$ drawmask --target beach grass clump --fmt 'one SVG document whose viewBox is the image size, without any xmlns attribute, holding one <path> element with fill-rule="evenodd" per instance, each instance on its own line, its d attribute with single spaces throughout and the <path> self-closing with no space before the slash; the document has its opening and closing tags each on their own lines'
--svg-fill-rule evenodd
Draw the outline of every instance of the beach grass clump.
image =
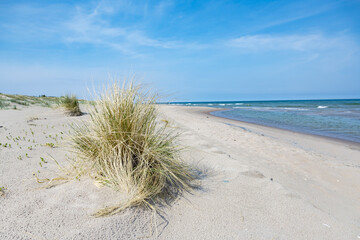
<svg viewBox="0 0 360 240">
<path fill-rule="evenodd" d="M 1 98 L 0 100 L 0 108 L 4 108 L 6 106 L 3 100 Z"/>
<path fill-rule="evenodd" d="M 0 186 L 0 196 L 5 196 L 5 192 L 6 188 L 2 186 L 1 188 Z"/>
<path fill-rule="evenodd" d="M 117 82 L 107 88 L 103 94 L 99 96 L 97 101 L 90 113 L 90 120 L 85 124 L 79 124 L 74 127 L 75 133 L 72 137 L 73 146 L 78 155 L 76 163 L 77 169 L 81 170 L 81 174 L 88 173 L 95 178 L 97 182 L 110 187 L 117 191 L 125 192 L 128 198 L 116 205 L 99 210 L 94 216 L 111 215 L 133 206 L 146 206 L 156 210 L 158 206 L 167 204 L 181 193 L 191 189 L 194 175 L 190 167 L 179 158 L 180 147 L 175 143 L 178 135 L 173 132 L 158 119 L 158 114 L 155 106 L 157 95 L 149 92 L 145 92 L 143 88 L 130 82 L 121 86 Z"/>
<path fill-rule="evenodd" d="M 66 95 L 60 100 L 60 104 L 66 111 L 70 116 L 78 116 L 82 115 L 82 113 L 79 106 L 79 101 L 76 97 L 75 95 Z"/>
</svg>

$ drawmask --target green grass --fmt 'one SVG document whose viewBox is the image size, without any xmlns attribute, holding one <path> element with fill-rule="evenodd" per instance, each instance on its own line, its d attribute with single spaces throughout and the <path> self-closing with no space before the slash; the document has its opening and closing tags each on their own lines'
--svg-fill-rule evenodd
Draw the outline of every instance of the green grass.
<svg viewBox="0 0 360 240">
<path fill-rule="evenodd" d="M 50 107 L 55 104 L 58 104 L 60 98 L 56 97 L 39 97 L 22 95 L 2 94 L 0 92 L 0 109 L 7 109 L 11 108 L 16 109 L 16 104 L 24 106 L 37 105 L 43 106 L 46 107 Z"/>
<path fill-rule="evenodd" d="M 2 186 L 1 188 L 0 186 L 0 196 L 4 196 L 5 194 L 5 192 L 6 188 Z"/>
<path fill-rule="evenodd" d="M 45 143 L 45 146 L 52 148 L 56 147 L 55 146 L 54 143 L 50 143 L 49 142 Z"/>
<path fill-rule="evenodd" d="M 82 113 L 79 106 L 79 101 L 76 97 L 75 95 L 66 95 L 61 99 L 60 104 L 66 111 L 70 116 L 78 116 L 82 115 Z"/>
<path fill-rule="evenodd" d="M 10 99 L 9 101 L 13 103 L 16 103 L 20 105 L 28 106 L 30 104 L 26 101 L 15 99 Z"/>
<path fill-rule="evenodd" d="M 2 98 L 0 98 L 0 109 L 8 108 L 7 107 L 11 104 L 9 103 L 5 100 Z"/>
<path fill-rule="evenodd" d="M 193 187 L 192 182 L 195 176 L 193 170 L 179 158 L 180 147 L 176 144 L 177 134 L 170 131 L 167 125 L 159 120 L 155 105 L 157 96 L 148 92 L 132 83 L 125 84 L 121 87 L 115 83 L 100 96 L 90 114 L 89 122 L 72 127 L 75 133 L 72 137 L 72 145 L 78 155 L 75 165 L 75 170 L 78 175 L 89 174 L 95 177 L 96 181 L 115 190 L 127 193 L 128 199 L 116 205 L 99 210 L 94 216 L 102 216 L 114 214 L 132 206 L 146 206 L 156 210 L 159 205 L 168 204 L 184 191 L 188 191 Z"/>
</svg>

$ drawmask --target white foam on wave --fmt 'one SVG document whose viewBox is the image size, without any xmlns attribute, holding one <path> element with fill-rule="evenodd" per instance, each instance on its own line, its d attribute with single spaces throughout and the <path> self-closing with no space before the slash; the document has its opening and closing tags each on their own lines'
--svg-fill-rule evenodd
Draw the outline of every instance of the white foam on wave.
<svg viewBox="0 0 360 240">
<path fill-rule="evenodd" d="M 307 111 L 310 109 L 300 108 L 296 108 L 280 107 L 252 107 L 242 106 L 233 107 L 236 109 L 248 109 L 262 111 L 279 111 L 283 110 L 290 111 Z"/>
<path fill-rule="evenodd" d="M 237 103 L 234 105 L 243 105 L 245 103 Z"/>
<path fill-rule="evenodd" d="M 209 104 L 207 105 L 212 106 L 214 104 Z"/>
<path fill-rule="evenodd" d="M 290 108 L 286 107 L 284 108 L 278 108 L 281 109 L 287 110 L 300 111 L 306 111 L 309 109 L 301 108 Z"/>
<path fill-rule="evenodd" d="M 218 104 L 221 106 L 225 106 L 225 104 Z"/>
<path fill-rule="evenodd" d="M 328 108 L 328 106 L 318 106 L 317 108 L 321 109 Z"/>
</svg>

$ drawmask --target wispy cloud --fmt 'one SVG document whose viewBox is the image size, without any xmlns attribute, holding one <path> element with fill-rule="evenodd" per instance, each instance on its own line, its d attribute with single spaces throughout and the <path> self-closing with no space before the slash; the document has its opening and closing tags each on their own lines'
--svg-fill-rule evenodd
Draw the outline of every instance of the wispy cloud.
<svg viewBox="0 0 360 240">
<path fill-rule="evenodd" d="M 261 21 L 264 23 L 257 27 L 256 26 L 256 31 L 261 31 L 273 27 L 282 25 L 301 20 L 321 14 L 338 7 L 343 3 L 340 1 L 332 1 L 321 4 L 315 5 L 314 6 L 313 1 L 289 2 L 285 4 L 280 1 L 276 2 L 268 3 L 267 7 L 258 13 L 260 18 L 265 13 L 264 20 L 266 19 L 268 21 Z M 268 14 L 271 13 L 271 15 Z"/>
<path fill-rule="evenodd" d="M 120 22 L 112 25 L 107 19 L 108 15 L 120 10 L 112 7 L 108 7 L 104 2 L 100 2 L 97 6 L 90 10 L 88 10 L 78 7 L 76 14 L 68 21 L 66 22 L 65 27 L 67 28 L 65 40 L 69 42 L 88 43 L 102 45 L 119 50 L 126 54 L 135 54 L 136 48 L 141 47 L 147 47 L 169 49 L 188 47 L 196 47 L 196 44 L 186 44 L 180 41 L 154 38 L 148 36 L 145 32 Z M 169 3 L 164 3 L 157 5 L 159 15 L 166 8 L 170 6 Z"/>
<path fill-rule="evenodd" d="M 9 6 L 8 10 L 10 13 L 8 21 L 4 23 L 0 23 L 0 29 L 7 33 L 0 37 L 0 39 L 11 39 L 11 41 L 32 42 L 37 42 L 42 41 L 46 44 L 50 38 L 52 43 L 68 44 L 75 43 L 94 45 L 96 47 L 105 47 L 114 49 L 127 55 L 136 56 L 142 56 L 144 48 L 165 49 L 179 49 L 183 48 L 198 49 L 204 47 L 199 44 L 192 42 L 185 42 L 171 36 L 164 36 L 160 37 L 147 29 L 144 23 L 148 21 L 152 22 L 154 18 L 158 19 L 164 16 L 173 6 L 174 2 L 169 0 L 162 1 L 157 4 L 149 6 L 146 2 L 140 1 L 139 2 L 126 0 L 115 3 L 107 0 L 84 4 L 70 5 L 63 4 L 59 5 L 53 4 L 42 5 L 36 4 L 16 4 Z"/>
<path fill-rule="evenodd" d="M 321 34 L 307 34 L 303 35 L 249 35 L 236 38 L 228 40 L 225 44 L 229 47 L 236 48 L 243 51 L 250 52 L 279 51 L 283 50 L 302 51 L 313 51 L 332 50 L 347 49 L 353 52 L 358 51 L 359 47 L 353 39 L 348 36 L 341 35 L 337 36 L 325 36 Z"/>
</svg>

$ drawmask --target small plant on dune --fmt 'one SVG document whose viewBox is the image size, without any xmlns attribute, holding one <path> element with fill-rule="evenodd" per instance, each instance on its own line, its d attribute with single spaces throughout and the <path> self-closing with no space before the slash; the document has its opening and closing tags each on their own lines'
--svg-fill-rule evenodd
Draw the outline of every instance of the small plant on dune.
<svg viewBox="0 0 360 240">
<path fill-rule="evenodd" d="M 2 186 L 1 188 L 0 186 L 0 196 L 5 196 L 5 190 L 8 189 Z"/>
<path fill-rule="evenodd" d="M 86 124 L 76 125 L 73 128 L 72 144 L 78 155 L 75 166 L 83 174 L 87 173 L 95 177 L 96 181 L 117 191 L 126 192 L 129 198 L 124 202 L 99 210 L 94 216 L 111 215 L 133 206 L 145 206 L 155 210 L 161 205 L 167 204 L 182 192 L 190 190 L 193 186 L 192 181 L 195 175 L 192 169 L 179 158 L 179 146 L 175 143 L 178 135 L 170 132 L 166 126 L 159 121 L 155 104 L 157 96 L 149 92 L 144 92 L 142 88 L 131 83 L 120 86 L 115 83 L 99 97 L 90 114 L 90 120 Z"/>
<path fill-rule="evenodd" d="M 82 115 L 82 113 L 79 106 L 79 102 L 75 95 L 66 95 L 60 100 L 60 104 L 66 111 L 70 116 L 78 116 Z"/>
<path fill-rule="evenodd" d="M 39 163 L 40 167 L 43 167 L 43 163 L 44 164 L 49 162 L 45 161 L 46 160 L 42 157 L 40 157 L 40 161 L 41 160 Z"/>
<path fill-rule="evenodd" d="M 52 148 L 56 147 L 55 146 L 54 143 L 47 142 L 46 144 L 45 142 L 45 146 Z"/>
</svg>

